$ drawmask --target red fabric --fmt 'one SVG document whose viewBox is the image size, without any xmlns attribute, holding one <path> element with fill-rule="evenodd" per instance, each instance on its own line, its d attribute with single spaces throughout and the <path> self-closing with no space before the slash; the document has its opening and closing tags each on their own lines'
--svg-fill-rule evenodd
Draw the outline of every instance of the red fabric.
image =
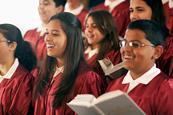
<svg viewBox="0 0 173 115">
<path fill-rule="evenodd" d="M 168 2 L 164 4 L 164 10 L 166 18 L 166 26 L 168 27 L 170 34 L 173 34 L 173 8 L 169 8 L 169 2 Z"/>
<path fill-rule="evenodd" d="M 103 87 L 103 82 L 99 75 L 89 70 L 86 71 L 81 69 L 84 69 L 80 67 L 80 71 L 79 72 L 76 80 L 75 83 L 74 87 L 72 87 L 71 93 L 67 96 L 66 97 L 64 101 L 65 102 L 61 107 L 54 109 L 52 107 L 53 102 L 54 98 L 53 94 L 54 94 L 57 88 L 57 87 L 60 83 L 61 78 L 61 74 L 60 74 L 53 78 L 53 80 L 46 92 L 47 93 L 43 96 L 38 97 L 35 104 L 35 110 L 34 114 L 37 115 L 75 115 L 75 113 L 65 104 L 74 98 L 77 94 L 86 94 L 86 93 L 95 95 L 97 97 L 103 93 L 105 89 Z"/>
<path fill-rule="evenodd" d="M 124 37 L 125 33 L 127 27 L 130 22 L 130 18 L 128 17 L 130 17 L 129 10 L 129 1 L 127 0 L 121 3 L 112 10 L 111 13 L 115 21 L 116 26 L 119 34 L 121 37 Z M 102 3 L 97 6 L 92 9 L 94 10 L 108 10 L 109 8 L 105 6 L 104 7 L 104 3 Z"/>
<path fill-rule="evenodd" d="M 157 75 L 148 85 L 140 84 L 136 87 L 130 92 L 128 94 L 136 103 L 146 114 L 147 115 L 173 115 L 173 108 L 172 110 L 173 103 L 173 88 L 172 90 L 173 83 L 172 79 L 168 79 L 168 77 L 164 75 L 166 74 L 160 73 L 161 74 Z M 127 92 L 127 90 L 129 86 L 128 84 L 122 84 L 122 81 L 124 77 L 122 77 L 110 83 L 107 89 L 107 93 L 108 92 L 115 90 L 121 90 L 125 92 Z"/>
<path fill-rule="evenodd" d="M 120 36 L 124 37 L 125 33 L 126 30 L 129 23 L 130 23 L 130 19 L 129 16 L 130 18 L 129 9 L 129 1 L 127 0 L 123 2 L 114 8 L 111 12 L 111 13 L 115 20 L 117 29 Z"/>
<path fill-rule="evenodd" d="M 98 10 L 107 10 L 108 12 L 109 8 L 108 7 L 103 4 L 105 3 L 101 3 L 99 4 L 91 9 L 91 10 L 95 10 L 93 11 Z"/>
<path fill-rule="evenodd" d="M 19 66 L 14 74 L 11 79 L 4 79 L 0 84 L 0 115 L 27 115 L 29 108 L 31 104 L 32 92 L 33 79 L 32 75 L 21 66 Z"/>
<path fill-rule="evenodd" d="M 44 41 L 44 36 L 40 36 L 40 32 L 37 31 L 37 29 L 32 29 L 34 30 L 29 30 L 25 33 L 24 38 L 25 40 L 29 42 L 32 46 L 33 50 L 36 54 L 37 58 L 37 62 L 38 68 L 33 69 L 32 72 L 31 72 L 34 77 L 37 77 L 38 75 L 38 71 L 40 66 L 41 68 L 43 58 L 46 56 L 46 45 Z"/>
<path fill-rule="evenodd" d="M 85 27 L 85 19 L 87 15 L 89 12 L 89 11 L 85 9 L 84 8 L 78 16 L 77 14 L 77 16 L 81 23 L 82 27 L 82 31 L 84 31 Z"/>
<path fill-rule="evenodd" d="M 33 49 L 35 52 L 37 56 L 38 61 L 39 60 L 42 60 L 43 58 L 46 54 L 46 46 L 44 40 L 44 36 L 40 36 L 40 32 L 37 32 L 37 29 L 32 29 L 34 30 L 30 30 L 25 33 L 24 38 L 26 41 L 30 42 L 33 48 Z"/>
<path fill-rule="evenodd" d="M 95 69 L 95 70 L 102 78 L 106 85 L 107 83 L 106 76 L 105 76 L 103 71 L 101 67 L 97 61 L 97 59 L 96 61 L 97 55 L 95 55 L 88 59 L 88 54 L 85 54 L 85 58 L 90 67 Z M 111 51 L 105 55 L 105 58 L 110 59 L 113 64 L 115 65 L 121 62 L 121 55 L 119 51 L 115 51 L 113 50 Z"/>
<path fill-rule="evenodd" d="M 173 78 L 173 36 L 169 35 L 171 36 L 168 36 L 165 43 L 165 47 L 164 51 L 162 55 L 156 62 L 158 68 L 159 68 L 166 74 L 170 77 L 172 76 Z"/>
</svg>

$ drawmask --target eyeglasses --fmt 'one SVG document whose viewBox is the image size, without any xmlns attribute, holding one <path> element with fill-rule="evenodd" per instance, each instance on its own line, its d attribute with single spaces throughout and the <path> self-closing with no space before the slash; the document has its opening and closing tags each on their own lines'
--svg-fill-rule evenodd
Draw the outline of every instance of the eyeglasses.
<svg viewBox="0 0 173 115">
<path fill-rule="evenodd" d="M 154 47 L 154 45 L 152 44 L 147 44 L 149 45 L 139 42 L 141 41 L 136 40 L 127 42 L 129 41 L 126 40 L 121 40 L 119 44 L 120 44 L 120 47 L 124 47 L 127 46 L 128 43 L 128 47 L 129 46 L 133 48 L 138 48 L 148 46 Z"/>
<path fill-rule="evenodd" d="M 8 40 L 0 40 L 0 44 L 1 42 L 5 42 L 10 43 L 10 41 Z"/>
</svg>

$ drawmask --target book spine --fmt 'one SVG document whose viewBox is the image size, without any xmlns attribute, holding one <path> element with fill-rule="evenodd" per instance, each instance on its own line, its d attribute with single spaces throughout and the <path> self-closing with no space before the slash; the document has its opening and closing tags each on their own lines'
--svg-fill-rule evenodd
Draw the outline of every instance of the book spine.
<svg viewBox="0 0 173 115">
<path fill-rule="evenodd" d="M 100 110 L 97 106 L 93 105 L 94 109 L 96 110 L 99 115 L 105 115 L 105 113 L 102 113 L 104 112 Z"/>
</svg>

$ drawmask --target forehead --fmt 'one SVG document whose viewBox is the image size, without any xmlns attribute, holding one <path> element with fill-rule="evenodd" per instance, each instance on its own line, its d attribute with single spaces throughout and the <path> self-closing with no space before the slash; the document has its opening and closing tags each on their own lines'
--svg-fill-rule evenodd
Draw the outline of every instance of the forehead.
<svg viewBox="0 0 173 115">
<path fill-rule="evenodd" d="M 144 32 L 138 29 L 127 29 L 125 33 L 125 34 L 124 38 L 129 41 L 138 40 L 140 41 L 146 39 L 147 40 L 145 36 L 146 36 Z"/>
<path fill-rule="evenodd" d="M 147 5 L 147 3 L 143 0 L 130 0 L 130 7 L 149 7 L 151 6 Z"/>
<path fill-rule="evenodd" d="M 88 23 L 94 23 L 94 21 L 92 17 L 93 16 L 89 16 L 86 21 Z"/>
<path fill-rule="evenodd" d="M 56 19 L 58 20 L 52 20 L 47 24 L 47 28 L 50 29 L 58 29 L 56 30 L 62 29 L 62 25 L 60 20 Z"/>
<path fill-rule="evenodd" d="M 2 33 L 0 31 L 0 38 L 1 40 L 6 39 Z"/>
<path fill-rule="evenodd" d="M 54 0 L 39 0 L 39 3 L 48 2 L 52 2 Z"/>
</svg>

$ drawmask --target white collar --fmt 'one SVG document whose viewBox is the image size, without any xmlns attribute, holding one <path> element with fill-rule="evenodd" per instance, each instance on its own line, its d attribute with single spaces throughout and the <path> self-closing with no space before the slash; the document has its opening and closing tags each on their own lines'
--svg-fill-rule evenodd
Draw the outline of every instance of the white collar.
<svg viewBox="0 0 173 115">
<path fill-rule="evenodd" d="M 162 4 L 165 4 L 170 1 L 168 0 L 162 0 Z"/>
<path fill-rule="evenodd" d="M 56 70 L 53 76 L 54 77 L 56 77 L 59 73 L 63 73 L 64 69 L 64 66 L 60 66 L 62 67 L 56 67 Z"/>
<path fill-rule="evenodd" d="M 121 3 L 125 1 L 126 0 L 115 0 L 111 2 L 110 0 L 105 0 L 105 4 L 104 2 L 105 6 L 108 6 L 109 8 L 110 13 L 116 6 L 117 6 Z"/>
<path fill-rule="evenodd" d="M 135 82 L 143 84 L 147 85 L 145 84 L 147 84 L 160 73 L 160 69 L 156 68 L 156 67 L 155 63 L 154 66 L 141 76 L 138 78 L 134 80 L 133 79 L 131 75 L 130 76 L 130 71 L 128 71 L 128 72 L 124 78 L 122 82 L 122 84 L 127 84 L 128 83 Z"/>
<path fill-rule="evenodd" d="M 83 4 L 79 4 L 81 5 L 75 9 L 71 10 L 69 7 L 69 3 L 67 2 L 65 5 L 64 12 L 69 12 L 77 16 L 78 15 L 81 13 L 84 8 L 84 5 Z"/>
<path fill-rule="evenodd" d="M 19 62 L 17 58 L 16 58 L 13 64 L 5 75 L 1 76 L 0 74 L 0 83 L 4 78 L 8 79 L 12 79 L 11 78 L 15 72 L 18 66 L 19 66 Z"/>
<path fill-rule="evenodd" d="M 173 0 L 169 0 L 169 8 L 173 8 Z"/>
<path fill-rule="evenodd" d="M 98 48 L 92 49 L 90 48 L 92 47 L 88 47 L 85 51 L 85 54 L 88 54 L 88 59 L 92 57 L 93 55 L 98 54 L 98 50 L 99 52 Z"/>
</svg>

